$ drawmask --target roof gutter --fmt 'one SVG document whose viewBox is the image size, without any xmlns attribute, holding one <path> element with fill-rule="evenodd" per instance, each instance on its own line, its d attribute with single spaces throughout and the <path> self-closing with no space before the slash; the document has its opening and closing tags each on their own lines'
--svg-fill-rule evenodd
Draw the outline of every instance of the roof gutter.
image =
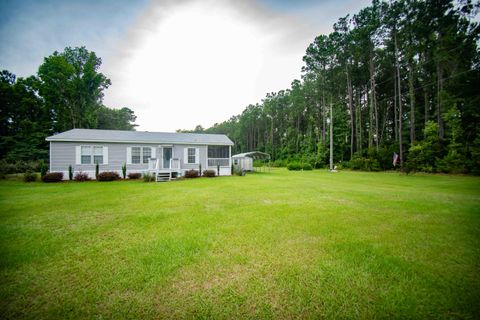
<svg viewBox="0 0 480 320">
<path fill-rule="evenodd" d="M 195 145 L 225 145 L 232 146 L 235 144 L 231 141 L 226 143 L 213 142 L 211 143 L 205 142 L 191 142 L 157 141 L 147 141 L 125 140 L 111 140 L 101 139 L 103 140 L 95 139 L 79 139 L 57 138 L 47 137 L 45 141 L 52 142 L 85 142 L 108 143 L 121 143 L 144 144 L 172 144 Z"/>
</svg>

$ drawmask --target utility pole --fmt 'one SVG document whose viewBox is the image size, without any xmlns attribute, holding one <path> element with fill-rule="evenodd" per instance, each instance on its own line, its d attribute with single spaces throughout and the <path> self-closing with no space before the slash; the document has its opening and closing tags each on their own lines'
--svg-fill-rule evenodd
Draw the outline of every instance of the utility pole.
<svg viewBox="0 0 480 320">
<path fill-rule="evenodd" d="M 330 171 L 334 170 L 333 169 L 333 111 L 332 102 L 330 102 Z"/>
</svg>

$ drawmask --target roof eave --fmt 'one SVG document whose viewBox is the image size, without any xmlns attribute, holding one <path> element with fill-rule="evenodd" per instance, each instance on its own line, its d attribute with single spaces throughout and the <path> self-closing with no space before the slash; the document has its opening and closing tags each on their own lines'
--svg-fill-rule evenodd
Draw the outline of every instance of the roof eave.
<svg viewBox="0 0 480 320">
<path fill-rule="evenodd" d="M 97 139 L 75 139 L 67 138 L 47 137 L 45 141 L 52 142 L 85 142 L 108 143 L 121 143 L 144 144 L 173 144 L 196 145 L 222 145 L 233 146 L 234 144 L 232 141 L 223 143 L 221 142 L 189 142 L 167 141 L 149 141 L 127 140 L 119 140 Z"/>
</svg>

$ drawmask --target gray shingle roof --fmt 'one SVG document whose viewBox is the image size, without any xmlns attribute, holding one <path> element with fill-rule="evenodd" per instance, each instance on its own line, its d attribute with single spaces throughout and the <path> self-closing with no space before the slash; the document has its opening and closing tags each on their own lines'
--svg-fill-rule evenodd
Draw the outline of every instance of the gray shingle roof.
<svg viewBox="0 0 480 320">
<path fill-rule="evenodd" d="M 111 130 L 89 129 L 74 129 L 45 138 L 48 141 L 70 141 L 93 142 L 118 142 L 141 143 L 170 143 L 193 144 L 227 145 L 232 145 L 234 144 L 226 135 L 218 134 L 177 133 L 159 132 L 137 131 Z"/>
</svg>

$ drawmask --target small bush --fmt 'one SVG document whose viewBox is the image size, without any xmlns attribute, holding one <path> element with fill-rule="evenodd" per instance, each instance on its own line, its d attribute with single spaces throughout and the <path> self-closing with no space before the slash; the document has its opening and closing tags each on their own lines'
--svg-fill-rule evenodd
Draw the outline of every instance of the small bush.
<svg viewBox="0 0 480 320">
<path fill-rule="evenodd" d="M 51 173 L 47 173 L 41 178 L 43 182 L 49 183 L 52 182 L 61 182 L 63 179 L 63 173 L 61 172 L 49 172 Z"/>
<path fill-rule="evenodd" d="M 123 179 L 126 179 L 127 173 L 126 175 L 127 169 L 125 162 L 122 166 L 122 173 Z M 138 178 L 135 179 L 139 179 L 141 175 L 139 174 L 138 173 Z M 129 176 L 129 177 L 131 180 L 132 178 L 130 178 L 130 175 Z"/>
<path fill-rule="evenodd" d="M 47 174 L 48 171 L 48 167 L 42 159 L 39 163 L 40 175 L 40 177 L 46 176 L 44 175 Z"/>
<path fill-rule="evenodd" d="M 81 172 L 77 172 L 74 177 L 74 180 L 78 182 L 82 182 L 91 180 L 88 175 L 87 173 L 80 171 Z"/>
<path fill-rule="evenodd" d="M 274 167 L 285 167 L 287 166 L 287 162 L 286 160 L 278 159 L 274 161 L 272 165 Z"/>
<path fill-rule="evenodd" d="M 191 169 L 193 170 L 189 170 L 185 172 L 185 178 L 195 178 L 199 177 L 199 174 L 197 170 Z"/>
<path fill-rule="evenodd" d="M 23 178 L 24 182 L 35 182 L 37 178 L 37 177 L 36 173 L 32 172 L 28 172 L 28 171 L 24 173 Z"/>
<path fill-rule="evenodd" d="M 302 165 L 302 170 L 304 170 L 311 171 L 313 168 L 311 164 L 307 163 L 306 163 Z"/>
<path fill-rule="evenodd" d="M 259 167 L 263 167 L 264 165 L 264 160 L 256 159 L 258 160 L 254 160 L 253 162 L 253 166 L 258 168 Z"/>
<path fill-rule="evenodd" d="M 73 179 L 73 169 L 71 165 L 70 164 L 68 170 L 69 180 L 72 181 Z"/>
<path fill-rule="evenodd" d="M 287 169 L 291 171 L 297 171 L 302 169 L 302 165 L 301 167 L 300 163 L 296 162 L 291 162 L 287 164 Z"/>
<path fill-rule="evenodd" d="M 378 160 L 376 159 L 369 158 L 363 157 L 359 155 L 354 155 L 352 159 L 349 162 L 349 166 L 352 170 L 373 171 L 380 171 L 380 166 Z"/>
<path fill-rule="evenodd" d="M 96 163 L 95 170 L 95 177 L 98 181 L 99 169 L 99 163 Z"/>
<path fill-rule="evenodd" d="M 215 177 L 216 175 L 215 171 L 213 170 L 204 170 L 203 172 L 203 176 L 206 177 Z"/>
<path fill-rule="evenodd" d="M 155 176 L 147 172 L 143 174 L 143 181 L 146 182 L 154 182 L 155 180 Z"/>
<path fill-rule="evenodd" d="M 129 173 L 128 176 L 128 178 L 133 180 L 138 179 L 142 178 L 141 177 L 141 173 Z"/>
<path fill-rule="evenodd" d="M 119 174 L 117 172 L 111 171 L 105 171 L 107 172 L 102 172 L 97 175 L 97 181 L 110 181 L 119 180 L 120 178 Z"/>
</svg>

